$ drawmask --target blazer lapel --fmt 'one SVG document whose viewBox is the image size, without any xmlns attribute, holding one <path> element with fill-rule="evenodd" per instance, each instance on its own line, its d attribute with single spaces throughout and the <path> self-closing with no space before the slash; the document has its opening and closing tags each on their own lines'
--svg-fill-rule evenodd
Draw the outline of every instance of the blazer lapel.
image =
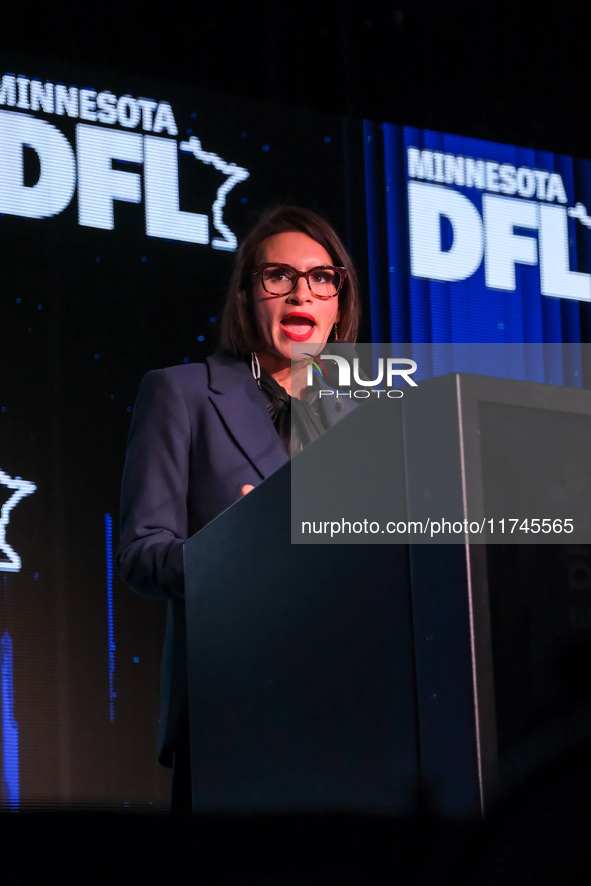
<svg viewBox="0 0 591 886">
<path fill-rule="evenodd" d="M 264 396 L 260 391 L 247 364 L 219 351 L 206 359 L 209 372 L 209 398 L 222 419 L 229 433 L 248 459 L 264 478 L 272 474 L 288 461 L 288 457 L 267 411 Z"/>
</svg>

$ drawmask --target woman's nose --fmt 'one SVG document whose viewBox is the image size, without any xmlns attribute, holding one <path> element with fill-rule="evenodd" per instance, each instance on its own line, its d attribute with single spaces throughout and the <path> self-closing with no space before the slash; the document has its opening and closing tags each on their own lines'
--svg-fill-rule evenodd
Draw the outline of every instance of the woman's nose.
<svg viewBox="0 0 591 886">
<path fill-rule="evenodd" d="M 299 302 L 312 300 L 312 296 L 309 289 L 307 281 L 305 277 L 300 277 L 294 290 L 289 294 L 289 298 Z"/>
</svg>

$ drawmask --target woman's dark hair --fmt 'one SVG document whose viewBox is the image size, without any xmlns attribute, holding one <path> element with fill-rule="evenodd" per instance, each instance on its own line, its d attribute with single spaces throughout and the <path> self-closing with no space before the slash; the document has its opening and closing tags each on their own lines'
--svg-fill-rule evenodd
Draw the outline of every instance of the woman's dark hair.
<svg viewBox="0 0 591 886">
<path fill-rule="evenodd" d="M 348 275 L 339 294 L 340 320 L 338 326 L 338 340 L 354 342 L 358 332 L 361 310 L 357 277 L 352 261 L 339 237 L 327 221 L 311 210 L 294 206 L 284 205 L 265 213 L 242 242 L 237 254 L 221 321 L 220 342 L 221 347 L 237 356 L 247 354 L 260 347 L 252 305 L 252 276 L 255 266 L 260 259 L 261 247 L 267 239 L 277 234 L 296 231 L 305 234 L 317 242 L 328 252 L 334 265 L 347 268 Z M 329 340 L 334 336 L 333 330 Z"/>
</svg>

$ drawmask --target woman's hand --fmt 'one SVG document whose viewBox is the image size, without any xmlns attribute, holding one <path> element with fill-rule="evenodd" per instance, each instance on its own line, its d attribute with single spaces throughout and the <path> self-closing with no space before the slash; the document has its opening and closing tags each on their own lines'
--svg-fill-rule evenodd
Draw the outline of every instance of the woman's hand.
<svg viewBox="0 0 591 886">
<path fill-rule="evenodd" d="M 241 491 L 242 496 L 244 496 L 250 492 L 254 489 L 254 485 L 246 484 L 242 486 Z"/>
</svg>

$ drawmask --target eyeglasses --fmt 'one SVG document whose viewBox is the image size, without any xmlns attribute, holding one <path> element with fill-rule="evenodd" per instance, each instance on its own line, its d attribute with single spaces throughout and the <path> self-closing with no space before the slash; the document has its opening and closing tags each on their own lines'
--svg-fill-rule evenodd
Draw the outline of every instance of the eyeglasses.
<svg viewBox="0 0 591 886">
<path fill-rule="evenodd" d="M 269 295 L 288 295 L 296 289 L 299 279 L 304 277 L 313 296 L 320 299 L 329 299 L 338 295 L 348 274 L 347 269 L 342 267 L 328 266 L 320 266 L 312 268 L 307 271 L 299 271 L 289 264 L 279 263 L 261 263 L 256 265 L 252 276 L 260 276 L 263 288 Z"/>
</svg>

